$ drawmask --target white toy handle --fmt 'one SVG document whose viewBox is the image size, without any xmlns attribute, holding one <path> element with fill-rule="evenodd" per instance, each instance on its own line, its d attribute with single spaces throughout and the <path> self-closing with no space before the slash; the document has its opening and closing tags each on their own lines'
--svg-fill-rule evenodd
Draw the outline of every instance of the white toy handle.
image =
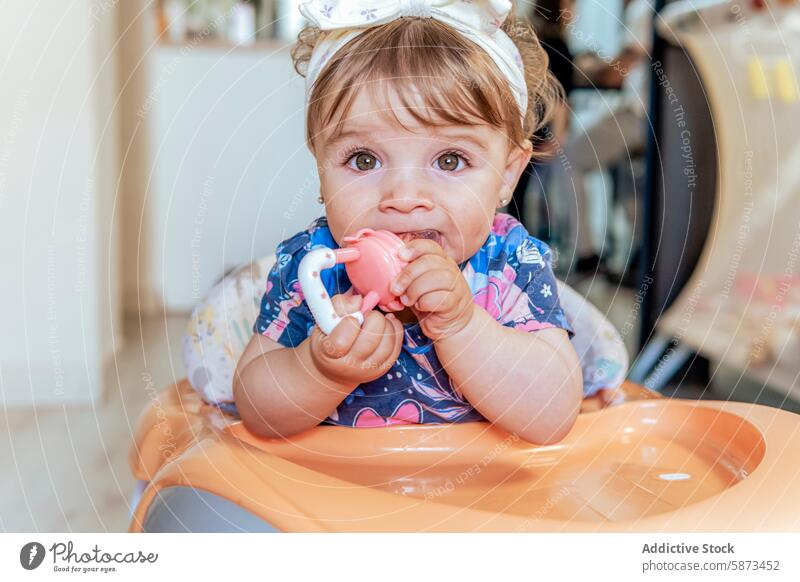
<svg viewBox="0 0 800 582">
<path fill-rule="evenodd" d="M 355 249 L 348 249 L 349 253 L 339 253 L 327 247 L 320 247 L 307 253 L 301 261 L 298 270 L 298 279 L 306 301 L 319 327 L 324 334 L 329 335 L 343 319 L 336 313 L 331 299 L 322 283 L 321 272 L 326 269 L 332 268 L 337 262 L 344 262 L 345 258 L 352 260 L 357 257 L 352 255 Z M 343 317 L 354 317 L 361 326 L 365 320 L 361 312 L 357 311 Z"/>
</svg>

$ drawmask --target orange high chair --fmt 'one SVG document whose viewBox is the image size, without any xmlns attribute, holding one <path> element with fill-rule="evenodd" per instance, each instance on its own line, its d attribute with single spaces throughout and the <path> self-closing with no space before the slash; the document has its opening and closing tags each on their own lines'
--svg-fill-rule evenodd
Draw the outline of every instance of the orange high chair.
<svg viewBox="0 0 800 582">
<path fill-rule="evenodd" d="M 142 414 L 130 454 L 131 471 L 142 486 L 129 529 L 134 532 L 218 531 L 701 531 L 800 530 L 800 469 L 795 458 L 800 446 L 800 416 L 776 409 L 745 403 L 665 399 L 639 386 L 622 382 L 628 364 L 620 336 L 593 306 L 562 283 L 558 290 L 568 319 L 577 332 L 572 342 L 581 358 L 586 393 L 619 387 L 629 402 L 580 415 L 570 434 L 557 445 L 535 446 L 484 422 L 440 425 L 412 425 L 362 429 L 323 425 L 286 439 L 266 439 L 251 434 L 236 417 L 223 411 L 231 400 L 231 380 L 236 360 L 249 339 L 273 256 L 239 270 L 219 284 L 193 313 L 183 344 L 189 377 L 166 389 Z"/>
</svg>

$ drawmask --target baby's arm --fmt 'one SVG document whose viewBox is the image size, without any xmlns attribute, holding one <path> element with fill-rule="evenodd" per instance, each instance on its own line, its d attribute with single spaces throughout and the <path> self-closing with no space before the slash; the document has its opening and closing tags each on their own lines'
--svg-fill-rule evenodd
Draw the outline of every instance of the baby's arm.
<svg viewBox="0 0 800 582">
<path fill-rule="evenodd" d="M 564 330 L 556 328 L 539 330 L 532 333 L 503 326 L 481 308 L 474 306 L 472 318 L 462 330 L 435 342 L 437 354 L 455 385 L 475 408 L 487 419 L 528 441 L 539 444 L 550 444 L 560 441 L 573 426 L 579 412 L 582 395 L 582 376 L 578 358 Z"/>
<path fill-rule="evenodd" d="M 432 339 L 439 359 L 455 386 L 484 417 L 526 440 L 539 444 L 549 444 L 562 439 L 573 425 L 578 413 L 582 396 L 582 376 L 578 358 L 565 331 L 557 328 L 529 332 L 504 326 L 483 309 L 475 305 L 469 287 L 455 262 L 434 241 L 418 239 L 409 243 L 399 253 L 409 263 L 391 286 L 404 305 L 409 305 L 416 312 L 425 335 Z"/>
<path fill-rule="evenodd" d="M 287 348 L 264 336 L 256 334 L 250 340 L 237 366 L 233 384 L 234 399 L 238 410 L 246 426 L 254 433 L 267 437 L 287 436 L 317 426 L 356 386 L 343 382 L 335 382 L 325 378 L 315 369 L 310 351 L 310 337 L 295 348 Z"/>
<path fill-rule="evenodd" d="M 308 338 L 294 348 L 287 348 L 267 337 L 257 334 L 252 337 L 238 363 L 233 384 L 234 397 L 238 411 L 249 430 L 264 437 L 289 436 L 315 426 L 325 419 L 357 385 L 380 376 L 396 361 L 402 346 L 402 325 L 393 315 L 385 317 L 377 311 L 369 312 L 361 328 L 352 318 L 345 318 L 330 335 L 326 337 L 316 326 Z M 350 313 L 360 306 L 360 297 L 334 296 L 334 305 L 338 314 Z"/>
</svg>

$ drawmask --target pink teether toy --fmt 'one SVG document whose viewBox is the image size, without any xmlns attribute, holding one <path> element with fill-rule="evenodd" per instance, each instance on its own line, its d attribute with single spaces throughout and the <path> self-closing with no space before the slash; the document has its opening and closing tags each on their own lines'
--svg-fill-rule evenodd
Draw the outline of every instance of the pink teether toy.
<svg viewBox="0 0 800 582">
<path fill-rule="evenodd" d="M 389 289 L 390 284 L 407 264 L 397 256 L 397 252 L 404 244 L 403 240 L 390 231 L 376 231 L 369 228 L 360 230 L 355 236 L 343 237 L 347 247 L 334 250 L 326 247 L 317 248 L 308 253 L 301 261 L 298 271 L 299 280 L 304 296 L 315 319 L 320 328 L 326 335 L 331 333 L 342 318 L 336 314 L 331 300 L 321 280 L 321 271 L 332 267 L 338 263 L 344 263 L 349 278 L 355 289 L 363 298 L 360 311 L 346 315 L 356 318 L 360 325 L 364 320 L 364 314 L 372 309 L 377 305 L 385 311 L 400 310 L 404 307 Z"/>
</svg>

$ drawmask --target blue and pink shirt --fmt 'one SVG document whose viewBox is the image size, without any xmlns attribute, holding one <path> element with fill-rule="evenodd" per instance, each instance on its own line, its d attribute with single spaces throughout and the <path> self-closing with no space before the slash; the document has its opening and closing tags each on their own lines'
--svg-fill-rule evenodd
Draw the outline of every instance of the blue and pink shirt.
<svg viewBox="0 0 800 582">
<path fill-rule="evenodd" d="M 475 304 L 484 309 L 502 325 L 529 332 L 547 328 L 561 328 L 573 334 L 559 302 L 556 281 L 552 270 L 550 247 L 529 235 L 523 225 L 509 215 L 496 213 L 488 238 L 475 255 L 459 266 L 471 290 Z M 399 357 L 388 372 L 375 380 L 358 385 L 323 423 L 359 427 L 385 426 L 390 424 L 467 422 L 484 419 L 455 388 L 437 357 L 433 342 L 423 334 L 418 323 L 404 324 L 404 341 Z M 315 323 L 298 282 L 298 265 L 305 254 L 319 245 L 335 249 L 339 247 L 328 228 L 326 217 L 320 217 L 307 229 L 280 243 L 276 251 L 276 262 L 269 275 L 253 331 L 268 337 L 286 347 L 295 347 L 308 338 Z M 320 274 L 329 296 L 344 293 L 352 287 L 343 263 Z"/>
</svg>

